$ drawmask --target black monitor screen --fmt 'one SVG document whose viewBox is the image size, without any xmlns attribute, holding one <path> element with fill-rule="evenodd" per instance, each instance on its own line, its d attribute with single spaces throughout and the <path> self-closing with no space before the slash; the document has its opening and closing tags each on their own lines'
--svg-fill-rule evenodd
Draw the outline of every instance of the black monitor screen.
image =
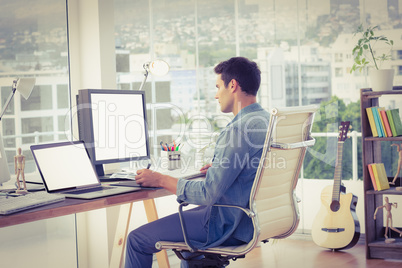
<svg viewBox="0 0 402 268">
<path fill-rule="evenodd" d="M 148 132 L 146 116 L 146 109 L 145 94 L 143 91 L 121 90 L 109 90 L 85 89 L 79 91 L 77 98 L 77 104 L 80 139 L 86 143 L 91 159 L 97 170 L 98 175 L 103 176 L 103 164 L 145 159 L 149 159 L 149 153 Z"/>
</svg>

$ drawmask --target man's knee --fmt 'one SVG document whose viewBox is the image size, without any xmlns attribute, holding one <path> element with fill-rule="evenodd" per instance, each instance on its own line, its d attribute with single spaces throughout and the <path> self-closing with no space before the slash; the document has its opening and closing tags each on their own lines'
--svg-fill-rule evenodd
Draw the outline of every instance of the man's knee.
<svg viewBox="0 0 402 268">
<path fill-rule="evenodd" d="M 145 233 L 140 230 L 142 229 L 135 229 L 128 234 L 127 239 L 127 247 L 138 252 L 144 253 L 146 254 L 150 254 L 160 251 L 155 248 L 155 244 L 156 242 L 151 238 L 150 234 Z"/>
</svg>

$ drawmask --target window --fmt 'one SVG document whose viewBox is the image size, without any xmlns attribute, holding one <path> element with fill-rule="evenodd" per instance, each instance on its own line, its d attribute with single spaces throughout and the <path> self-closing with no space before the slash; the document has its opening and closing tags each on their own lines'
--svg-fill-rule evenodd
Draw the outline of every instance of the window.
<svg viewBox="0 0 402 268">
<path fill-rule="evenodd" d="M 3 137 L 10 170 L 14 170 L 14 155 L 16 155 L 16 148 L 21 147 L 23 152 L 27 159 L 26 172 L 33 171 L 35 166 L 30 155 L 29 146 L 34 143 L 59 140 L 66 140 L 68 135 L 60 135 L 56 133 L 71 129 L 60 122 L 62 117 L 69 117 L 70 104 L 69 99 L 67 50 L 67 35 L 66 4 L 64 0 L 40 0 L 27 2 L 20 0 L 15 0 L 2 5 L 0 12 L 0 17 L 5 18 L 0 23 L 0 82 L 0 107 L 2 108 L 11 91 L 11 86 L 15 78 L 22 77 L 36 77 L 36 84 L 29 99 L 25 100 L 18 92 L 14 96 L 4 116 L 0 122 L 0 127 Z"/>
<path fill-rule="evenodd" d="M 335 62 L 342 62 L 343 60 L 343 54 L 341 53 L 335 53 L 334 57 L 335 55 Z"/>
<path fill-rule="evenodd" d="M 397 53 L 397 59 L 402 59 L 402 50 L 398 50 Z"/>
<path fill-rule="evenodd" d="M 132 88 L 142 81 L 142 64 L 148 60 L 158 58 L 166 60 L 171 65 L 171 70 L 167 76 L 160 78 L 149 76 L 146 88 L 149 110 L 151 141 L 155 157 L 159 154 L 159 141 L 178 139 L 184 142 L 192 142 L 192 146 L 187 146 L 189 156 L 210 143 L 212 135 L 218 134 L 230 119 L 232 115 L 222 115 L 214 98 L 216 92 L 213 68 L 219 62 L 234 56 L 244 56 L 254 60 L 259 64 L 262 72 L 262 82 L 258 96 L 259 102 L 267 109 L 277 106 L 290 106 L 326 103 L 336 96 L 340 101 L 345 100 L 345 104 L 356 103 L 359 99 L 360 88 L 369 86 L 366 72 L 349 74 L 353 62 L 351 51 L 356 42 L 353 33 L 361 22 L 369 18 L 372 25 L 379 25 L 396 33 L 401 32 L 398 14 L 389 14 L 386 1 L 379 6 L 377 0 L 343 1 L 341 5 L 335 1 L 326 2 L 311 0 L 268 1 L 264 0 L 248 1 L 240 0 L 206 1 L 170 1 L 154 0 L 145 6 L 139 1 L 115 0 L 115 10 L 116 48 L 129 55 L 129 69 L 133 73 L 129 75 L 120 69 L 127 64 L 127 60 L 118 53 L 117 80 L 121 89 Z M 333 166 L 327 165 L 329 156 L 326 152 L 326 144 L 312 156 L 308 152 L 304 178 L 333 178 Z M 345 159 L 352 163 L 349 151 Z M 355 111 L 356 120 L 359 120 L 359 113 Z M 315 164 L 309 167 L 308 161 Z M 327 131 L 324 126 L 322 131 Z"/>
<path fill-rule="evenodd" d="M 335 68 L 335 75 L 336 77 L 340 77 L 343 76 L 342 68 Z"/>
<path fill-rule="evenodd" d="M 11 93 L 13 80 L 17 78 L 36 77 L 36 84 L 29 99 L 25 100 L 17 91 L 0 122 L 0 136 L 3 140 L 10 173 L 14 175 L 14 157 L 17 153 L 17 148 L 21 148 L 25 159 L 25 178 L 29 181 L 40 181 L 39 174 L 35 172 L 36 166 L 30 152 L 30 145 L 43 142 L 50 142 L 71 139 L 70 105 L 69 74 L 67 36 L 66 0 L 37 0 L 33 1 L 17 0 L 1 0 L 0 19 L 0 110 L 2 110 L 7 99 Z M 75 215 L 68 215 L 63 217 L 33 222 L 7 228 L 0 228 L 0 234 L 1 240 L 0 247 L 2 266 L 15 262 L 16 253 L 22 256 L 32 253 L 31 257 L 19 260 L 19 266 L 43 267 L 77 267 L 77 245 L 76 229 L 77 219 Z M 12 179 L 3 185 L 7 189 L 13 185 L 16 179 L 12 175 Z M 11 239 L 24 246 L 24 248 L 11 246 Z"/>
</svg>

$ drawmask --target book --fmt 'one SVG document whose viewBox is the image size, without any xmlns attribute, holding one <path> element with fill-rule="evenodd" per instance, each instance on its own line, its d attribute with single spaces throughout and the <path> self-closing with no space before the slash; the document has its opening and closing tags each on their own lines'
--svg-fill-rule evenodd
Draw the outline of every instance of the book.
<svg viewBox="0 0 402 268">
<path fill-rule="evenodd" d="M 393 136 L 389 123 L 386 112 L 385 110 L 380 110 L 380 114 L 382 118 L 384 124 L 384 128 L 386 132 L 388 137 L 392 137 Z"/>
<path fill-rule="evenodd" d="M 381 111 L 386 110 L 382 107 L 378 107 L 377 109 L 379 118 L 381 123 L 381 126 L 384 137 L 388 137 L 388 135 L 386 131 L 385 126 L 383 119 L 381 115 Z"/>
<path fill-rule="evenodd" d="M 384 137 L 384 135 L 382 129 L 381 122 L 379 118 L 379 114 L 377 109 L 380 107 L 372 107 L 372 111 L 376 127 L 378 133 L 378 137 Z"/>
<path fill-rule="evenodd" d="M 381 190 L 385 190 L 390 188 L 388 178 L 386 173 L 385 168 L 383 163 L 377 163 L 376 165 L 375 163 L 376 170 L 377 168 L 378 180 L 379 184 L 377 184 L 377 187 L 379 191 Z"/>
<path fill-rule="evenodd" d="M 375 178 L 372 167 L 372 164 L 369 164 L 368 167 L 368 169 L 370 176 L 373 186 L 374 190 L 376 191 L 378 190 Z"/>
<path fill-rule="evenodd" d="M 373 137 L 378 137 L 378 133 L 376 127 L 373 115 L 372 109 L 373 108 L 369 107 L 367 109 L 366 107 L 367 118 L 368 116 L 369 123 L 372 133 Z"/>
<path fill-rule="evenodd" d="M 377 168 L 375 163 L 374 163 L 372 164 L 371 165 L 372 169 L 375 180 L 376 186 L 377 186 L 377 190 L 379 190 L 379 186 L 380 186 L 378 174 Z"/>
<path fill-rule="evenodd" d="M 399 113 L 399 109 L 391 109 L 390 111 L 392 116 L 395 128 L 396 136 L 401 136 L 402 134 L 402 124 L 401 119 Z"/>
<path fill-rule="evenodd" d="M 394 123 L 393 120 L 392 115 L 390 110 L 387 110 L 386 112 L 387 116 L 391 129 L 392 133 L 394 137 L 397 136 Z"/>
</svg>

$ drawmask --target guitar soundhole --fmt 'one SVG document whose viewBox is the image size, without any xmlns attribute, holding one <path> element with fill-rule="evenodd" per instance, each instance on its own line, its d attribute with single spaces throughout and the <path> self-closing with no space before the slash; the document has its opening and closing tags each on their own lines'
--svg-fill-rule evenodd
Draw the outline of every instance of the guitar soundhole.
<svg viewBox="0 0 402 268">
<path fill-rule="evenodd" d="M 330 206 L 330 208 L 333 212 L 337 212 L 340 208 L 340 204 L 339 201 L 334 200 L 334 202 L 333 200 Z"/>
</svg>

